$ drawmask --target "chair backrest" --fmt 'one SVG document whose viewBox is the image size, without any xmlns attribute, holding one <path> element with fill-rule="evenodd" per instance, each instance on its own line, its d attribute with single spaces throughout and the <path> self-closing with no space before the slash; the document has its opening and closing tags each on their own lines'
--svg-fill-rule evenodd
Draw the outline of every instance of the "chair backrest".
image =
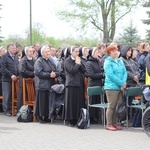
<svg viewBox="0 0 150 150">
<path fill-rule="evenodd" d="M 19 77 L 17 77 L 15 81 L 12 81 L 12 100 L 17 99 L 19 94 Z"/>
<path fill-rule="evenodd" d="M 19 93 L 19 77 L 17 77 L 15 81 L 12 81 L 12 96 L 11 94 L 12 98 L 12 116 L 16 115 L 15 114 L 15 110 L 17 110 L 17 105 Z"/>
<path fill-rule="evenodd" d="M 142 90 L 142 88 L 140 87 L 130 87 L 126 89 L 126 95 L 127 97 L 131 96 L 135 96 L 139 95 L 139 96 L 143 95 Z"/>
<path fill-rule="evenodd" d="M 23 104 L 25 105 L 26 104 L 35 102 L 35 89 L 34 82 L 34 78 L 23 78 Z"/>
<path fill-rule="evenodd" d="M 103 91 L 101 87 L 99 86 L 94 86 L 92 87 L 88 87 L 87 92 L 88 97 L 89 96 L 96 95 L 102 95 L 103 93 Z"/>
</svg>

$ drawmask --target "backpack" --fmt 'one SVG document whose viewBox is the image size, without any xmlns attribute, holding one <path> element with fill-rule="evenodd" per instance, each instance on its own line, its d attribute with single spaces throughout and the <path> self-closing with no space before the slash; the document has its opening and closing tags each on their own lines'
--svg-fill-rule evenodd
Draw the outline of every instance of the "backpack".
<svg viewBox="0 0 150 150">
<path fill-rule="evenodd" d="M 32 122 L 33 120 L 33 113 L 31 112 L 31 108 L 27 105 L 23 105 L 20 109 L 18 113 L 18 117 L 17 120 L 19 122 Z"/>
<path fill-rule="evenodd" d="M 87 109 L 81 108 L 80 110 L 80 114 L 79 118 L 77 122 L 77 127 L 80 129 L 84 129 L 89 128 L 90 122 L 89 111 Z"/>
</svg>

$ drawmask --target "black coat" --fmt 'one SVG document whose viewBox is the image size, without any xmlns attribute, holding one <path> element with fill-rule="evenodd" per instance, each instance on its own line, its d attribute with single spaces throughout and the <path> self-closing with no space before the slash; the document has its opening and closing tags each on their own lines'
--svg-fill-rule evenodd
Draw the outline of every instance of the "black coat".
<svg viewBox="0 0 150 150">
<path fill-rule="evenodd" d="M 39 57 L 36 61 L 34 66 L 35 76 L 35 86 L 36 90 L 42 91 L 49 90 L 50 90 L 51 86 L 55 84 L 55 78 L 51 78 L 50 75 L 50 74 L 52 71 L 56 73 L 56 77 L 60 76 L 59 75 L 59 72 L 57 71 L 56 66 L 50 59 L 47 59 L 47 60 L 41 57 Z"/>
<path fill-rule="evenodd" d="M 76 61 L 72 59 L 70 55 L 65 61 L 64 66 L 65 66 L 66 78 L 65 86 L 69 86 L 80 87 L 83 81 L 80 81 L 84 79 L 85 68 L 80 64 L 76 64 L 75 62 Z"/>
<path fill-rule="evenodd" d="M 35 60 L 31 59 L 33 60 L 30 60 L 26 57 L 28 56 L 24 56 L 19 62 L 19 97 L 17 105 L 18 110 L 20 109 L 23 104 L 23 97 L 22 82 L 22 78 L 34 78 L 34 66 Z"/>
<path fill-rule="evenodd" d="M 28 56 L 25 56 L 20 60 L 19 65 L 19 71 L 20 75 L 24 78 L 34 78 L 34 66 L 35 60 L 31 59 L 33 60 L 30 60 L 26 57 Z"/>
<path fill-rule="evenodd" d="M 65 58 L 60 58 L 62 59 L 58 62 L 57 67 L 58 70 L 60 75 L 58 78 L 58 82 L 61 84 L 65 84 L 66 77 L 65 74 L 64 64 Z"/>
<path fill-rule="evenodd" d="M 138 70 L 138 65 L 135 61 L 130 58 L 129 59 L 122 57 L 121 58 L 123 61 L 127 71 L 128 76 L 127 77 L 127 87 L 130 87 L 138 85 L 137 84 L 134 80 L 134 76 L 137 76 L 139 79 L 140 75 L 140 74 Z"/>
<path fill-rule="evenodd" d="M 141 54 L 138 60 L 139 66 L 140 77 L 140 81 L 145 81 L 145 75 L 146 69 L 145 71 L 146 67 L 146 58 L 148 54 L 149 53 L 145 51 L 145 52 Z"/>
<path fill-rule="evenodd" d="M 88 77 L 88 85 L 89 87 L 94 86 L 102 86 L 102 79 L 104 79 L 104 74 L 103 69 L 102 69 L 98 59 L 91 57 L 90 56 L 86 63 L 86 73 Z"/>
<path fill-rule="evenodd" d="M 2 56 L 2 65 L 1 63 L 2 67 L 2 81 L 5 82 L 10 82 L 11 80 L 11 76 L 13 75 L 17 76 L 19 75 L 19 71 L 18 67 L 19 63 L 17 55 L 15 55 L 14 60 L 10 55 L 8 51 L 7 53 Z"/>
<path fill-rule="evenodd" d="M 130 49 L 132 48 L 128 45 L 124 45 L 123 47 L 122 45 L 121 53 L 121 57 L 120 57 L 123 61 L 127 71 L 127 76 L 128 74 L 127 79 L 127 87 L 133 87 L 137 85 L 137 84 L 134 80 L 134 76 L 138 76 L 136 77 L 140 78 L 140 74 L 138 68 L 138 63 L 136 62 L 137 61 L 130 58 L 131 57 L 127 58 L 126 56 L 129 49 Z"/>
<path fill-rule="evenodd" d="M 82 57 L 81 58 L 81 62 L 84 68 L 86 67 L 86 65 L 87 59 L 86 59 Z"/>
</svg>

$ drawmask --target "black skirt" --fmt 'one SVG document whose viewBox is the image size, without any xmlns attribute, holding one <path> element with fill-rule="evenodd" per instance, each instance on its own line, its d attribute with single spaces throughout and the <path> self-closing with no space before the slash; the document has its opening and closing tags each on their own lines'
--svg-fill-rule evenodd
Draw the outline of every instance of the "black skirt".
<svg viewBox="0 0 150 150">
<path fill-rule="evenodd" d="M 37 91 L 36 98 L 35 110 L 34 115 L 38 117 L 41 116 L 39 117 L 46 116 L 48 117 L 49 113 L 49 91 L 47 90 L 45 91 Z"/>
<path fill-rule="evenodd" d="M 69 121 L 70 120 L 78 120 L 80 111 L 80 109 L 85 107 L 84 89 L 81 87 L 66 87 L 65 92 L 65 120 Z"/>
</svg>

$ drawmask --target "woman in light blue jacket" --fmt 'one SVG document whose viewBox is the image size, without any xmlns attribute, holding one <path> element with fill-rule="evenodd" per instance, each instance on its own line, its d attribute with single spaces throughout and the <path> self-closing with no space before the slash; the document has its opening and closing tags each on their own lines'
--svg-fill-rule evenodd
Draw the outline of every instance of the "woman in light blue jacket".
<svg viewBox="0 0 150 150">
<path fill-rule="evenodd" d="M 117 124 L 117 118 L 116 109 L 117 105 L 121 103 L 123 99 L 122 94 L 123 90 L 126 88 L 127 72 L 123 62 L 119 57 L 118 59 L 118 50 L 116 45 L 109 45 L 106 50 L 108 55 L 109 56 L 105 59 L 104 66 L 105 77 L 104 90 L 105 88 L 108 104 L 108 108 L 106 112 L 106 116 L 107 124 L 106 129 L 115 131 L 117 130 L 121 130 L 122 128 L 118 125 Z"/>
</svg>

